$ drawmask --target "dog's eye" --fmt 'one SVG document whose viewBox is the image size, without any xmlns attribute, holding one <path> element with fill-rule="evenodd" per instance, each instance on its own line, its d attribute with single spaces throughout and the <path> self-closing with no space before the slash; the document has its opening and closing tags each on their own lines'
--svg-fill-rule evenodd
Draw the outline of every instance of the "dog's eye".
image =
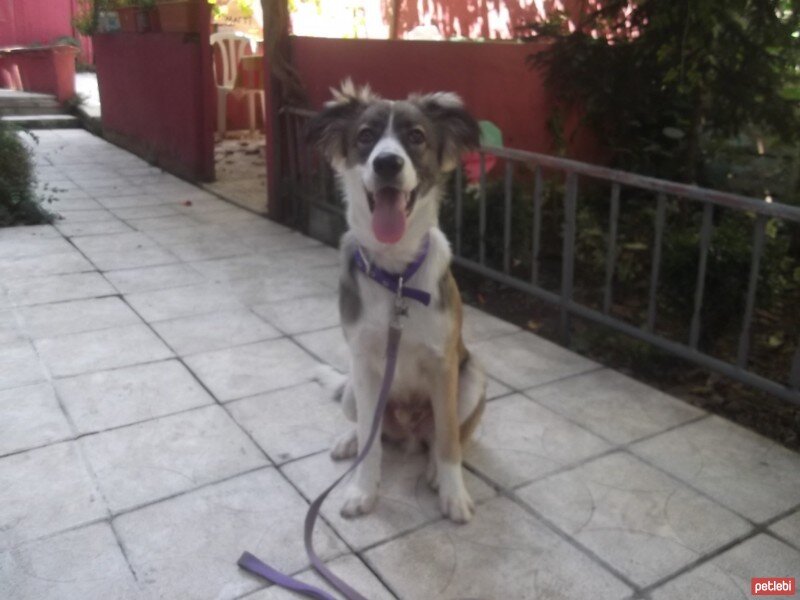
<svg viewBox="0 0 800 600">
<path fill-rule="evenodd" d="M 425 133 L 419 129 L 412 129 L 408 134 L 408 140 L 411 144 L 418 145 L 425 143 L 426 139 Z"/>
<path fill-rule="evenodd" d="M 358 132 L 357 138 L 357 142 L 361 144 L 372 144 L 375 140 L 375 133 L 371 129 L 365 128 Z"/>
</svg>

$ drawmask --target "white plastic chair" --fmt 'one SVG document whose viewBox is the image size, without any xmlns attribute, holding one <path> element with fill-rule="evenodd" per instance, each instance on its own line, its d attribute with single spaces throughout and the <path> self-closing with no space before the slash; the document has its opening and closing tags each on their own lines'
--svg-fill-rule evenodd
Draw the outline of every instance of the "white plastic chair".
<svg viewBox="0 0 800 600">
<path fill-rule="evenodd" d="M 223 137 L 226 131 L 227 101 L 228 94 L 234 91 L 238 94 L 246 95 L 248 100 L 250 132 L 254 132 L 256 127 L 255 100 L 260 99 L 262 114 L 265 109 L 264 91 L 259 89 L 235 88 L 238 67 L 241 59 L 248 47 L 253 48 L 253 40 L 241 33 L 215 33 L 210 36 L 210 44 L 219 48 L 222 66 L 222 73 L 221 84 L 217 71 L 216 60 L 214 64 L 214 74 L 218 92 L 217 108 L 218 112 L 218 133 Z"/>
</svg>

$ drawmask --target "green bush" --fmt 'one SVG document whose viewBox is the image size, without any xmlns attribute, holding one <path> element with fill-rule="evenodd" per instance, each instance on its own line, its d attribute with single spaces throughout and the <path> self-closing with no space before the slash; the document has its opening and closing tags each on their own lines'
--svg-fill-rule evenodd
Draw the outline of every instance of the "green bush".
<svg viewBox="0 0 800 600">
<path fill-rule="evenodd" d="M 0 123 L 0 227 L 22 224 L 36 224 L 50 222 L 53 217 L 41 205 L 36 189 L 36 182 L 32 152 L 21 138 L 19 133 L 10 127 Z"/>
</svg>

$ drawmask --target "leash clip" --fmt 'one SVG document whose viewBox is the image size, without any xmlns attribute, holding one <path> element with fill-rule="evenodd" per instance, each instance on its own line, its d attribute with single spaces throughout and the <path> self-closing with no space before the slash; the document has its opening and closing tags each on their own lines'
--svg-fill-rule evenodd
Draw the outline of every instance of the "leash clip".
<svg viewBox="0 0 800 600">
<path fill-rule="evenodd" d="M 394 303 L 394 307 L 392 319 L 392 326 L 399 327 L 401 326 L 400 317 L 408 317 L 408 304 L 406 299 L 403 295 L 404 283 L 403 277 L 399 277 Z"/>
</svg>

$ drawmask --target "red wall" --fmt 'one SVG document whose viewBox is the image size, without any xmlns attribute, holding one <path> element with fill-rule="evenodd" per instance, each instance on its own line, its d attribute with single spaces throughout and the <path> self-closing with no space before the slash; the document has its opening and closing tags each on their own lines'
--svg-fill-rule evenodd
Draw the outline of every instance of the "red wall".
<svg viewBox="0 0 800 600">
<path fill-rule="evenodd" d="M 541 152 L 551 152 L 551 138 L 546 127 L 553 101 L 545 91 L 541 73 L 529 70 L 525 64 L 526 57 L 537 49 L 537 45 L 508 42 L 442 42 L 367 40 L 347 40 L 295 37 L 291 39 L 292 60 L 308 93 L 312 105 L 317 108 L 330 97 L 330 88 L 350 75 L 357 84 L 369 83 L 375 91 L 389 98 L 403 97 L 413 92 L 454 91 L 460 94 L 476 118 L 493 121 L 503 132 L 505 146 Z"/>
<path fill-rule="evenodd" d="M 168 170 L 183 177 L 194 180 L 212 180 L 214 173 L 213 145 L 215 92 L 211 72 L 211 50 L 207 36 L 189 36 L 167 33 L 116 33 L 95 36 L 96 65 L 102 108 L 102 121 L 104 136 Z"/>
<path fill-rule="evenodd" d="M 73 16 L 77 13 L 77 0 L 0 0 L 0 47 L 35 44 L 49 45 L 57 38 L 65 36 L 78 37 L 72 25 Z M 91 41 L 80 36 L 84 62 L 92 63 Z"/>
<path fill-rule="evenodd" d="M 488 39 L 513 39 L 520 36 L 516 27 L 530 22 L 543 20 L 561 4 L 573 19 L 589 7 L 587 0 L 543 0 L 542 4 L 544 11 L 540 15 L 535 2 L 528 0 L 481 0 L 470 2 L 462 0 L 419 0 L 401 2 L 397 21 L 398 37 L 420 25 L 429 23 L 435 26 L 443 36 L 447 38 L 459 36 L 472 38 L 481 37 Z"/>
</svg>

